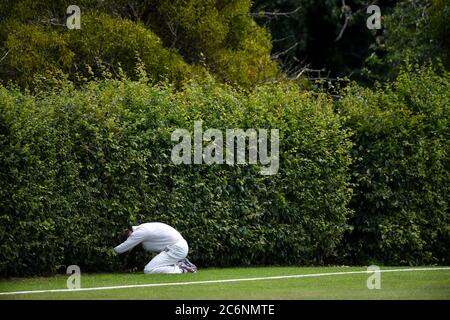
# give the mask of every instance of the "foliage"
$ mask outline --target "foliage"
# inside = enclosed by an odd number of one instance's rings
[[[271,41],[270,33],[265,29],[259,26],[248,15],[251,4],[251,0],[234,0],[230,1],[216,0],[163,0],[143,2],[139,0],[129,1],[118,1],[123,4],[122,15],[140,21],[144,21],[148,27],[161,37],[166,47],[176,48],[189,63],[204,65],[211,73],[228,83],[247,86],[275,77],[278,73],[277,63],[270,59]]]
[[[345,97],[339,104],[339,112],[347,118],[346,125],[355,132],[353,138],[354,144],[352,155],[354,162],[351,169],[355,192],[351,205],[356,215],[350,220],[354,230],[348,234],[344,243],[344,251],[353,263],[366,263],[375,262],[389,264],[410,264],[449,263],[448,249],[450,244],[449,188],[450,184],[449,161],[449,132],[450,98],[448,94],[450,87],[449,76],[439,77],[428,68],[414,68],[408,64],[408,69],[401,72],[396,81],[385,89],[379,87],[373,90],[355,86],[346,89]]]
[[[383,31],[369,31],[365,25],[367,1],[300,0],[255,1],[189,0],[80,0],[82,30],[68,30],[65,24],[69,0],[3,0],[0,5],[0,275],[54,273],[69,264],[78,264],[86,271],[114,270],[143,264],[149,258],[141,251],[131,259],[118,259],[110,249],[117,243],[116,232],[129,224],[159,220],[177,227],[189,241],[193,259],[202,266],[215,265],[356,263],[412,264],[449,263],[450,227],[448,210],[450,177],[449,172],[449,1],[440,0],[379,1],[383,15]],[[279,174],[262,177],[259,165],[176,165],[171,162],[171,134],[177,127],[192,131],[194,120],[203,120],[204,129],[251,128],[280,129],[281,151]],[[306,62],[312,68],[332,70],[324,82],[288,81],[285,77],[299,72]],[[338,102],[333,102],[326,94],[299,90],[300,86],[327,89]],[[360,82],[356,84],[328,78],[348,74]],[[270,57],[273,42],[276,61]],[[265,26],[273,32],[273,41]],[[280,73],[279,61],[286,74]],[[345,16],[350,17],[344,29]]]
[[[83,31],[52,31],[52,27],[44,27],[31,24],[19,24],[10,31],[5,43],[5,47],[9,54],[6,58],[6,63],[0,69],[4,78],[12,79],[24,86],[34,84],[36,78],[44,78],[55,79],[60,82],[68,75],[72,81],[80,82],[103,76],[107,73],[119,78],[121,74],[136,79],[136,65],[143,64],[144,69],[151,79],[155,81],[168,80],[175,83],[179,83],[193,76],[194,68],[184,62],[181,56],[174,51],[163,47],[158,37],[141,25],[125,20],[112,18],[103,14],[83,14]]]
[[[374,50],[371,55],[367,58],[363,74],[370,79],[382,81],[395,78],[402,67],[404,67],[404,61],[408,59],[423,65],[430,62],[434,65],[436,70],[440,70],[441,64],[448,72],[450,69],[450,49],[449,45],[450,29],[448,21],[450,20],[450,2],[443,0],[404,0],[398,2],[392,13],[386,16],[384,20],[385,27],[384,32],[377,43],[372,46]]]
[[[265,29],[260,27],[247,15],[250,5],[250,1],[236,1],[228,2],[204,0],[198,1],[117,1],[83,0],[78,3],[81,9],[81,30],[68,30],[65,24],[67,16],[65,10],[72,3],[66,0],[50,1],[21,0],[0,4],[0,11],[4,14],[0,21],[0,53],[8,53],[0,67],[0,78],[3,82],[14,80],[24,87],[33,87],[35,78],[56,79],[51,85],[67,77],[77,83],[105,76],[103,70],[119,79],[122,71],[126,76],[133,77],[136,64],[143,63],[151,81],[167,80],[176,84],[196,76],[203,77],[207,70],[226,83],[248,87],[278,74],[278,66],[269,56],[271,46],[270,35]]]
[[[202,265],[293,264],[320,264],[336,257],[336,248],[347,226],[347,219],[350,212],[347,206],[351,194],[347,169],[350,162],[348,134],[341,126],[340,118],[334,114],[331,101],[323,95],[299,93],[295,86],[284,85],[259,87],[252,93],[237,91],[227,86],[222,86],[209,79],[202,83],[190,83],[178,92],[169,87],[149,86],[142,82],[114,81],[91,82],[79,89],[67,85],[58,90],[32,95],[13,88],[0,88],[0,148],[0,229],[0,273],[4,275],[54,272],[70,264],[77,264],[85,271],[117,270],[123,262],[115,257],[110,248],[118,244],[117,234],[125,225],[149,221],[160,221],[168,223],[181,231],[190,244],[192,259]],[[171,133],[177,128],[193,129],[193,121],[201,119],[206,128],[278,128],[280,132],[281,159],[278,175],[261,176],[258,165],[176,165],[171,162]],[[150,258],[141,252],[132,264],[141,265]]]
[[[362,73],[365,67],[364,63],[382,31],[370,30],[366,27],[366,21],[369,16],[366,12],[366,8],[374,1],[360,0],[349,0],[345,1],[327,0],[256,0],[252,10],[256,21],[260,24],[268,27],[272,33],[273,43],[273,55],[277,56],[280,61],[284,71],[293,77],[305,66],[311,69],[322,70],[321,76],[332,78],[350,76],[354,79],[362,82],[366,80],[367,75]],[[396,1],[390,0],[380,0],[375,3],[380,7],[383,16],[388,16]],[[318,77],[315,72],[310,77]],[[382,27],[386,28],[383,21]]]

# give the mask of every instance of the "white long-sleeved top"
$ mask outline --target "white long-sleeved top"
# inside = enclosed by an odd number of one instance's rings
[[[141,242],[145,250],[159,253],[165,250],[167,246],[177,243],[179,241],[184,239],[180,233],[172,227],[166,224],[158,222],[151,222],[132,227],[133,231],[126,241],[114,248],[116,253],[120,254],[130,250]]]

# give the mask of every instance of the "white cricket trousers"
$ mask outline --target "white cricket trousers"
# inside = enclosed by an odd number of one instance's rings
[[[145,266],[144,271],[145,274],[152,274],[165,273],[169,274],[178,273],[182,273],[182,271],[177,264],[186,257],[188,253],[188,246],[187,242],[183,239],[172,245],[167,246],[166,250],[162,251],[157,255]]]

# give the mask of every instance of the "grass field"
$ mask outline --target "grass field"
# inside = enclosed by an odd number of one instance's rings
[[[149,287],[138,287],[89,291],[50,292],[25,294],[0,295],[0,299],[187,299],[450,299],[450,269],[444,270],[410,271],[406,272],[381,272],[381,289],[368,290],[366,283],[368,278],[372,274],[347,274],[312,276],[296,278],[263,279],[256,281],[241,281],[218,283],[203,283],[184,285],[177,285]],[[250,268],[204,269],[195,274],[167,275],[146,275],[141,273],[117,274],[81,274],[81,288],[89,288],[111,286],[188,282],[265,277],[330,273],[360,271],[366,271],[365,267],[260,267]],[[58,275],[50,277],[0,279],[0,292],[60,289],[66,289],[67,275]],[[382,267],[382,270],[395,269],[403,269],[395,267]]]

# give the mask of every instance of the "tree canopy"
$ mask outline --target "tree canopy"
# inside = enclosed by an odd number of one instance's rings
[[[2,80],[14,80],[23,85],[29,85],[37,77],[57,79],[66,75],[71,79],[101,76],[105,70],[117,77],[120,69],[128,77],[133,77],[137,63],[141,62],[150,78],[157,80],[166,79],[176,83],[208,71],[224,82],[244,86],[249,86],[273,77],[279,72],[278,64],[270,57],[271,43],[270,33],[248,16],[251,1],[213,1],[209,0],[171,1],[110,1],[86,0],[78,1],[81,12],[81,30],[68,30],[65,23],[67,17],[66,10],[72,1],[19,0],[2,2],[0,9],[4,14],[0,21],[1,50],[7,54],[0,66],[0,76]]]

